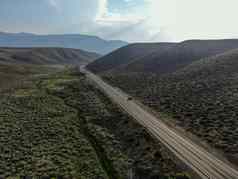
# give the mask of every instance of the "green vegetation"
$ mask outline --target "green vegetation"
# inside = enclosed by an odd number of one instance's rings
[[[16,176],[56,176],[60,175],[65,177],[76,178],[80,172],[80,178],[95,178],[95,176],[105,178],[106,175],[104,171],[101,167],[94,149],[91,145],[87,138],[83,135],[82,131],[76,110],[65,105],[63,100],[48,94],[42,90],[39,90],[36,85],[16,90],[17,93],[1,95],[0,112],[1,130],[0,138],[1,142],[0,147],[1,148],[0,173],[1,177]]]
[[[110,75],[104,76],[105,79],[114,85],[119,87],[141,100],[146,105],[157,111],[171,115],[175,120],[176,124],[182,127],[188,131],[196,135],[214,147],[224,152],[228,159],[232,162],[238,164],[238,132],[237,127],[238,123],[237,119],[238,115],[237,87],[238,85],[237,81],[238,55],[238,50],[235,50],[213,57],[200,60],[189,65],[182,69],[170,74],[162,76],[156,74],[142,73],[127,73],[115,75]]]
[[[111,84],[122,89],[126,92],[139,99],[146,105],[159,112],[171,116],[171,122],[176,125],[197,136],[207,143],[225,154],[229,160],[238,165],[238,139],[237,120],[238,112],[237,89],[238,85],[237,81],[238,57],[238,42],[236,39],[232,40],[191,40],[173,44],[168,44],[164,43],[154,44],[154,50],[149,51],[147,47],[149,48],[148,44],[136,44],[125,47],[116,51],[93,62],[86,67],[90,70],[100,75]]]
[[[54,73],[62,69],[66,65],[75,65],[84,64],[90,62],[99,56],[97,54],[84,51],[80,50],[71,49],[53,48],[0,48],[0,91],[18,86],[28,78],[32,78],[34,76],[38,75]]]
[[[161,144],[153,139],[143,128],[124,113],[97,89],[80,73],[72,69],[68,70],[54,74],[36,76],[32,78],[24,80],[24,83],[7,92],[1,94],[0,103],[0,177],[4,177],[31,176],[35,177],[40,176],[88,179],[125,179],[131,174],[145,178],[149,178],[157,176],[173,176],[184,171],[173,162],[176,160]]]
[[[90,62],[99,57],[99,55],[94,53],[88,52],[81,50],[61,48],[0,48],[0,63],[3,64],[22,64],[49,65],[75,64],[79,64],[86,63]]]
[[[35,77],[33,76],[37,76],[54,73],[58,71],[62,70],[62,66],[56,66],[36,65],[30,65],[24,64],[26,65],[8,64],[1,64],[0,62],[0,91],[7,90],[9,90],[9,88],[14,88],[18,86],[19,86],[23,85],[21,84],[27,82],[26,79],[31,78]]]
[[[107,167],[107,174],[114,170],[113,174],[117,173],[116,178],[125,178],[128,176],[128,172],[132,171],[136,175],[147,177],[157,176],[155,175],[175,174],[181,170],[176,165],[173,161],[174,160],[169,153],[168,154],[161,144],[156,141],[138,124],[124,113],[97,89],[92,86],[84,77],[81,77],[80,81],[73,81],[64,85],[64,90],[60,91],[55,91],[48,90],[52,93],[55,94],[64,100],[66,104],[78,110],[81,115],[85,117],[84,123],[86,127],[87,134],[90,138],[90,140],[96,141],[95,143],[100,146],[100,151],[104,151],[104,161],[110,161],[105,164],[112,167]]]

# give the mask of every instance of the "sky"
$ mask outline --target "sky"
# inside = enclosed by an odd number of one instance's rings
[[[181,41],[191,39],[205,39],[238,38],[238,24],[236,20],[238,16],[237,8],[238,6],[238,0],[0,0],[0,31],[11,32],[27,32],[41,34],[66,34],[77,33],[92,35],[96,35],[106,39],[117,39],[132,42],[148,42]]]

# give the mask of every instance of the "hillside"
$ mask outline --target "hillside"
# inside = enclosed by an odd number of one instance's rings
[[[133,74],[127,73],[117,75],[105,76],[105,79],[112,83],[114,85],[119,87],[141,100],[145,104],[157,111],[168,114],[174,119],[175,124],[196,135],[214,147],[224,152],[228,159],[238,165],[238,142],[238,132],[237,128],[238,108],[237,92],[238,82],[238,48],[224,53],[199,60],[173,73],[164,76],[134,73]]]
[[[136,56],[137,51],[144,51],[135,45],[134,51],[129,50],[131,54],[124,57],[124,53],[119,50],[115,52],[110,55],[103,57],[99,59],[90,65],[89,64],[89,69],[95,72],[103,72],[108,71],[112,73],[133,72],[147,72],[159,74],[164,74],[172,72],[184,67],[189,64],[193,62],[202,58],[211,56],[222,53],[228,50],[238,48],[238,40],[189,40],[191,41],[186,41],[176,44],[169,45],[164,48],[153,49],[152,53],[146,53],[141,57],[142,55]],[[128,56],[131,60],[127,64],[123,63],[124,67],[119,67],[120,64],[114,62],[116,61],[111,59],[116,59],[124,61]],[[135,53],[135,58],[131,59],[131,58]],[[116,64],[113,66],[109,64]]]
[[[138,61],[144,57],[151,55],[153,53],[161,53],[170,48],[174,46],[174,44],[172,43],[139,43],[137,44],[131,44],[127,46],[121,48],[99,59],[88,65],[88,68],[92,71],[96,73],[100,72],[104,72],[106,71],[123,69],[125,67],[129,64],[135,61]]]
[[[234,49],[224,53],[214,56],[202,59],[189,65],[182,69],[174,73],[173,76],[176,76],[177,78],[184,79],[188,78],[197,80],[201,80],[203,79],[205,80],[210,79],[214,79],[224,77],[232,76],[237,74],[238,72],[238,49]]]
[[[0,47],[54,47],[69,48],[80,49],[101,54],[106,54],[112,52],[112,51],[128,44],[127,42],[114,40],[112,41],[108,41],[95,36],[91,36],[78,34],[73,34],[51,35],[40,35],[24,33],[16,33],[18,34],[10,33],[2,33],[4,32],[0,33]]]
[[[56,71],[62,70],[60,66],[65,65],[73,65],[84,64],[92,61],[100,55],[80,50],[71,49],[51,48],[0,48],[0,89],[6,89],[13,85],[19,85],[23,79],[27,78],[34,75],[53,73]]]
[[[24,79],[35,76],[36,75],[47,74],[54,73],[58,71],[62,70],[62,68],[58,66],[32,65],[25,65],[7,64],[0,64],[0,92],[2,92],[4,90],[8,90],[15,87],[21,85],[23,82],[24,84]]]
[[[55,48],[0,48],[0,63],[15,64],[36,64],[40,65],[49,64],[53,65],[54,64],[75,64],[86,63],[90,62],[99,57],[97,54],[84,51],[80,50],[71,49]]]

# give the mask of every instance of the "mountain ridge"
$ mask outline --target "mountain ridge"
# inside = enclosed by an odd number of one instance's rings
[[[147,72],[159,74],[163,75],[164,74],[171,73],[190,64],[191,63],[206,57],[213,56],[217,54],[223,53],[230,50],[238,48],[238,39],[226,39],[224,40],[192,40],[184,41],[180,43],[176,43],[166,44],[168,46],[163,47],[163,43],[153,44],[157,47],[152,52],[145,48],[144,49],[140,49],[137,44],[133,44],[123,47],[125,54],[122,54],[121,48],[111,53],[106,56],[102,57],[87,66],[89,69],[96,73],[112,73],[135,72],[140,72],[142,73]],[[115,59],[122,57],[123,56],[125,58],[121,60],[121,63],[114,64],[114,66],[109,64],[114,63]],[[144,55],[143,56],[135,54],[135,52],[140,51],[139,53]],[[148,46],[148,44],[139,44],[142,46]],[[130,56],[133,56],[134,54],[135,58],[131,60]],[[144,54],[142,50],[150,52]],[[134,45],[133,51],[129,49]]]
[[[123,66],[127,65],[144,57],[156,52],[157,51],[169,48],[174,45],[176,44],[174,43],[133,43],[135,44],[130,44],[126,46],[122,47],[117,50],[98,59],[92,63],[88,65],[88,68],[94,72],[109,71],[115,69],[113,68],[119,69]]]
[[[53,65],[62,64],[60,65],[69,64],[76,65],[82,63],[87,63],[91,62],[100,56],[99,54],[83,51],[84,50],[75,49],[53,48],[11,48],[7,47],[9,48],[0,48],[0,63],[3,64],[18,64],[23,65],[21,64],[30,65]]]
[[[128,44],[127,42],[119,40],[106,40],[96,36],[85,35],[79,34],[53,34],[41,35],[29,33],[22,32],[20,33],[14,33],[0,32],[0,47],[48,47],[71,48],[80,49],[84,50],[101,54],[106,54],[111,52],[119,48]]]

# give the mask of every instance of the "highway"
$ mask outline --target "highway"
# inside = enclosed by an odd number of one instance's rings
[[[161,142],[177,157],[195,172],[203,179],[238,179],[238,171],[233,168],[229,165],[207,151],[206,150],[189,139],[182,136],[177,132],[169,127],[155,116],[132,100],[128,100],[128,95],[118,89],[111,86],[105,82],[99,77],[90,72],[82,66],[80,70],[91,80],[112,100],[119,105],[137,121],[142,125],[155,137]]]

